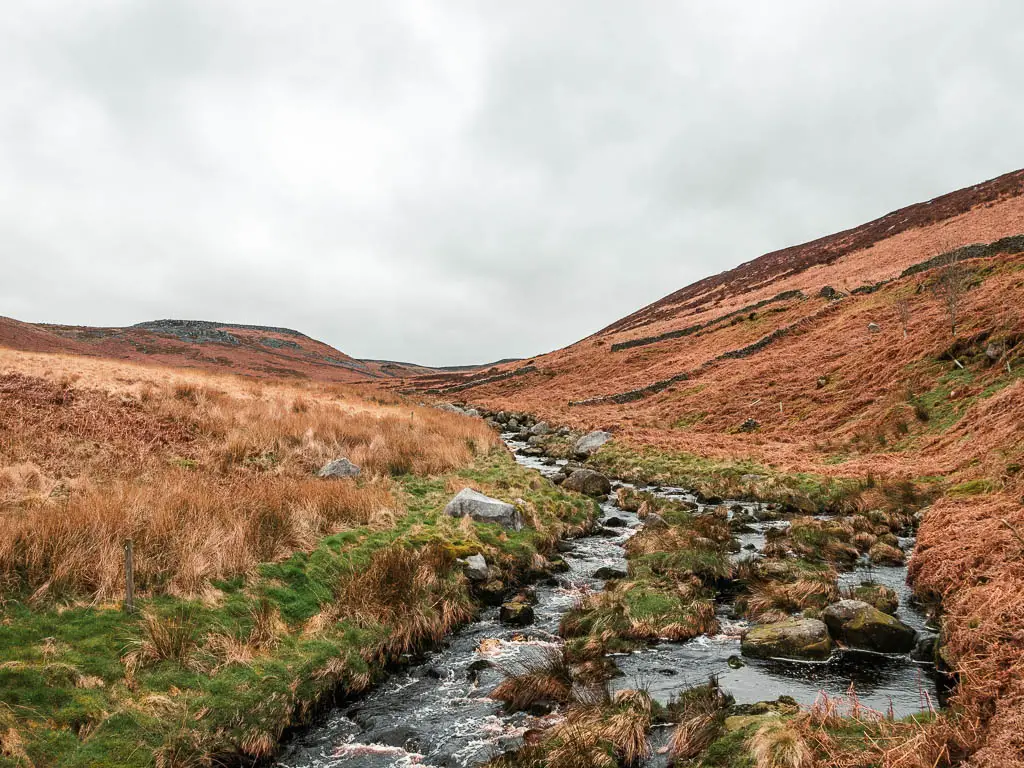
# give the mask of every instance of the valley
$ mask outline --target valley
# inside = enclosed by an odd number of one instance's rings
[[[1024,766],[1024,472],[1024,316],[1024,171],[1016,171],[812,242],[771,253],[681,289],[562,350],[456,370],[356,358],[294,330],[218,322],[163,320],[118,329],[0,321],[0,766],[453,766],[636,766],[914,768]],[[136,609],[126,611],[126,570],[131,567]]]

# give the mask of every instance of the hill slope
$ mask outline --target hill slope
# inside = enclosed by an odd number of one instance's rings
[[[163,320],[146,322],[123,328],[103,328],[25,323],[0,316],[0,346],[27,351],[64,353],[103,357],[264,377],[292,378],[339,382],[361,382],[431,373],[435,369],[412,364],[387,361],[360,361],[304,334],[290,329],[193,320]]]
[[[861,488],[874,489],[879,478],[890,487],[927,488],[935,500],[922,516],[910,572],[919,598],[942,604],[941,660],[956,671],[960,684],[954,707],[883,761],[885,765],[1024,766],[1024,656],[1021,652],[1024,580],[1024,426],[1024,172],[1020,171],[893,213],[848,231],[767,255],[677,291],[567,348],[519,364],[471,374],[420,377],[407,384],[414,390],[498,409],[527,411],[561,425],[612,430],[616,441],[592,460],[632,479],[671,483],[676,467],[693,467],[710,476],[748,458],[792,479],[832,487],[836,476],[854,479]]]

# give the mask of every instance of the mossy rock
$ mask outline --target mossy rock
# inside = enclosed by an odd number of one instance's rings
[[[827,628],[823,622],[815,619],[791,619],[779,623],[756,626],[749,630],[742,640],[741,651],[743,655],[753,658],[785,658],[819,660],[827,659],[831,655],[832,641]]]
[[[916,641],[916,634],[915,630],[889,614],[884,613],[868,603],[855,600],[844,600],[828,607],[823,614],[823,618],[832,636],[850,647],[884,653],[908,653],[914,648]]]
[[[864,602],[887,614],[895,615],[899,605],[899,598],[896,592],[890,588],[880,584],[862,584],[849,591],[852,599]]]

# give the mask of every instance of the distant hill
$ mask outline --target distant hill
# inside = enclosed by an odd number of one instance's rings
[[[30,351],[55,352],[122,359],[264,377],[296,378],[342,382],[364,382],[435,373],[435,369],[420,365],[383,361],[362,361],[293,329],[211,321],[167,319],[143,322],[131,326],[107,328],[26,323],[9,318],[0,318],[0,346]]]

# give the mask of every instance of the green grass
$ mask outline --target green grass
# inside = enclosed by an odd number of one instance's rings
[[[334,603],[337,585],[348,576],[363,572],[377,552],[399,541],[420,549],[433,544],[455,557],[479,551],[506,573],[509,584],[531,571],[535,553],[548,551],[556,535],[586,525],[596,510],[591,500],[561,491],[516,464],[506,453],[496,451],[463,471],[430,478],[403,476],[396,482],[407,511],[389,530],[352,529],[322,539],[314,550],[260,566],[254,574],[216,583],[217,595],[205,602],[188,602],[170,597],[138,600],[140,610],[163,617],[188,613],[189,629],[199,644],[187,662],[157,661],[128,674],[123,656],[145,636],[140,613],[130,617],[114,606],[93,607],[73,604],[32,606],[8,594],[0,610],[0,725],[10,718],[33,766],[154,766],[160,754],[167,764],[188,765],[200,757],[267,754],[287,727],[306,718],[324,696],[338,689],[357,691],[384,673],[379,663],[368,663],[363,652],[389,638],[389,625],[341,618],[313,634],[303,632],[306,622]],[[511,501],[520,498],[545,529],[505,532],[494,525],[475,523],[467,530],[441,512],[454,487],[465,481]],[[214,634],[242,640],[249,637],[259,606],[270,605],[285,625],[277,643],[245,663],[226,664],[205,642]],[[454,569],[440,578],[453,589],[467,591]],[[0,756],[2,768],[21,764],[13,757]]]

